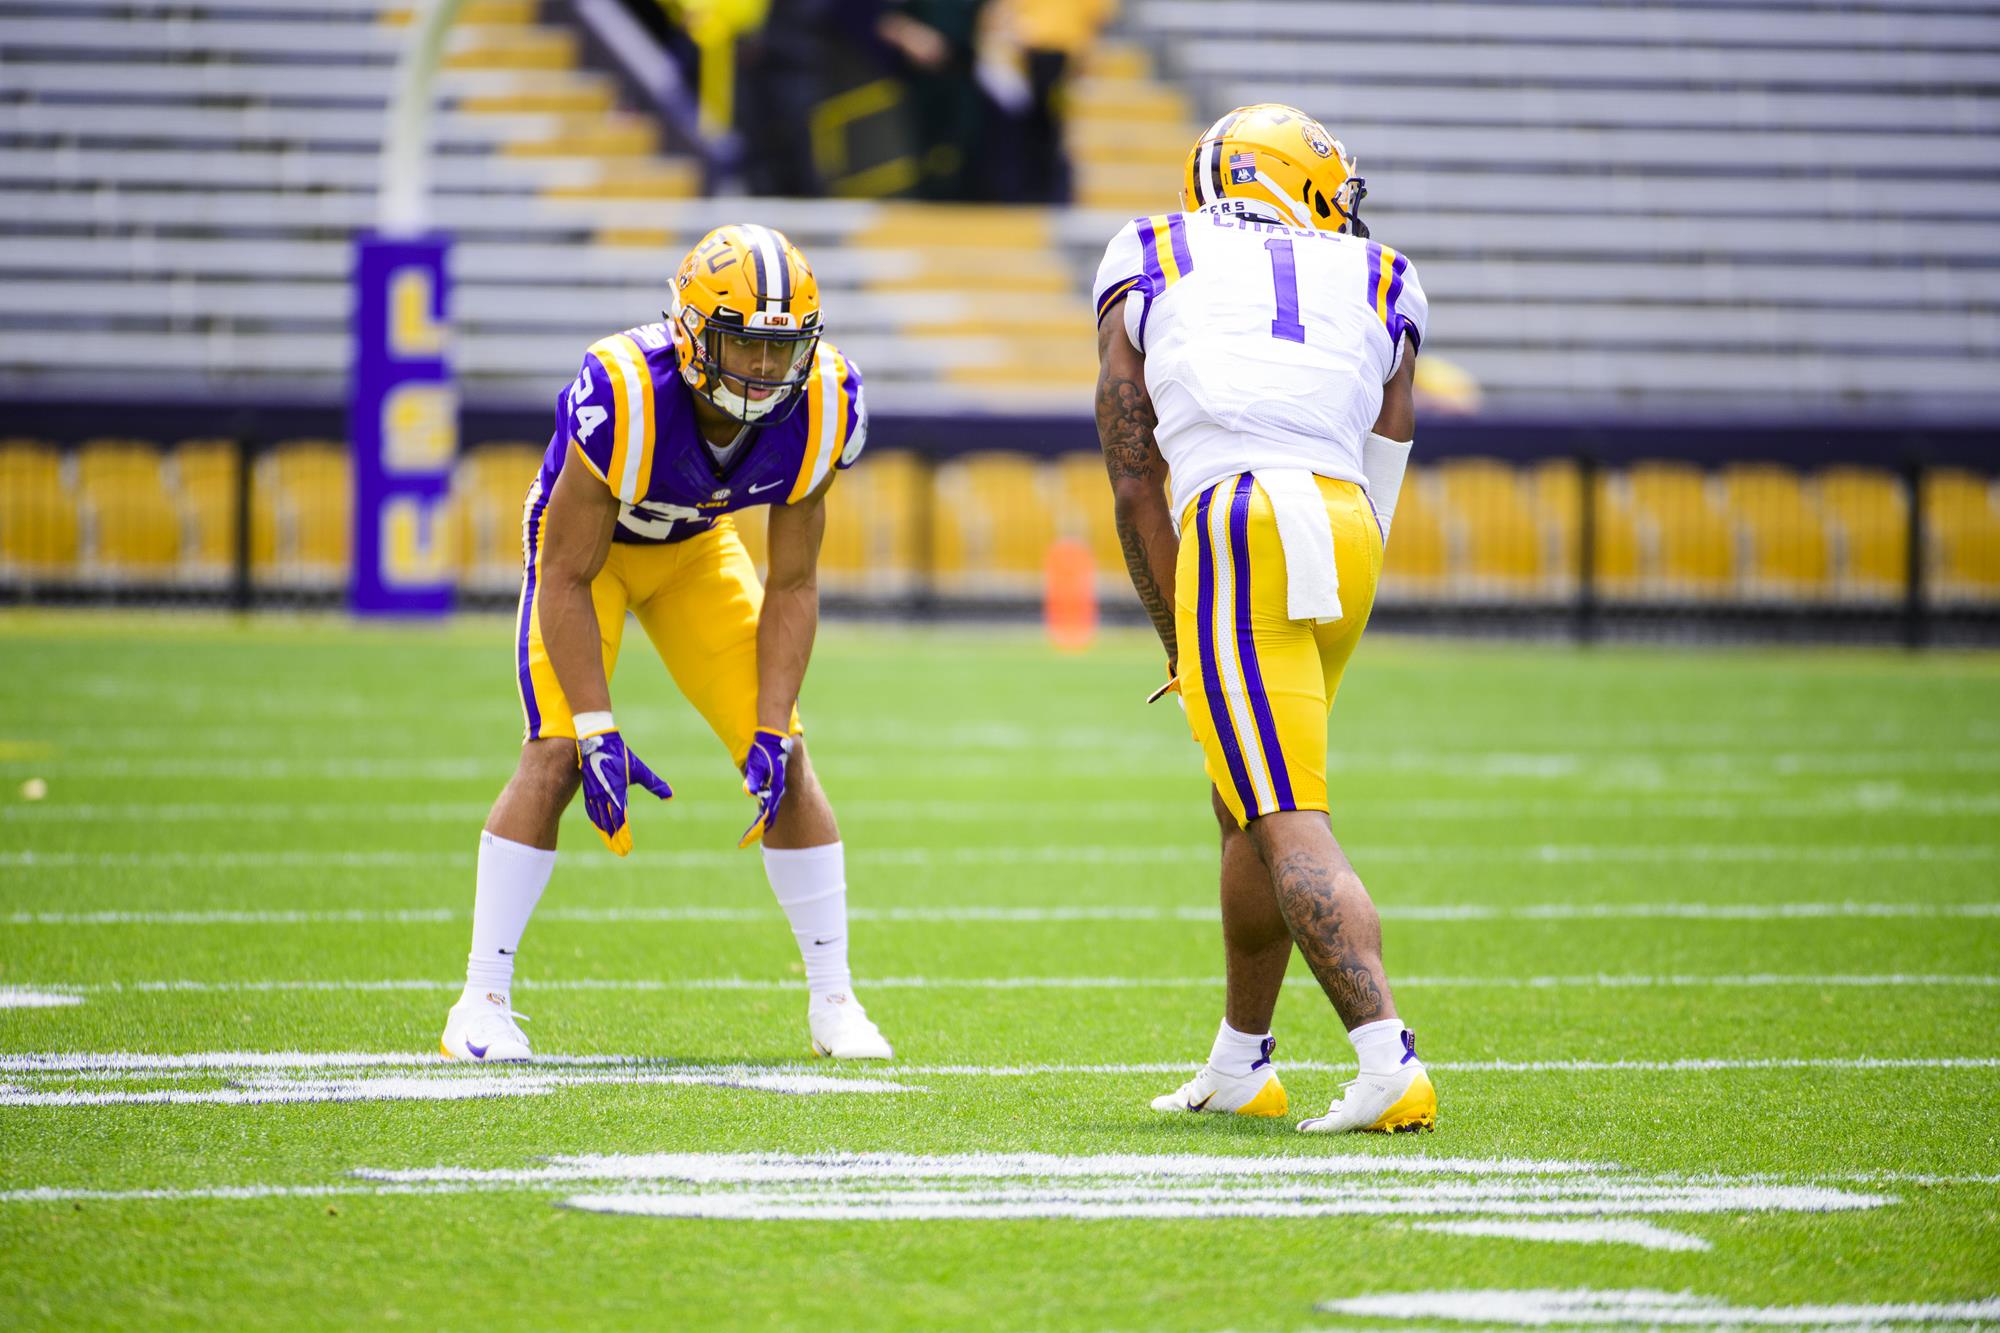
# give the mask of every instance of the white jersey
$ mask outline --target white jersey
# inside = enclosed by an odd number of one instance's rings
[[[1093,291],[1098,318],[1122,295],[1126,330],[1146,359],[1146,384],[1158,418],[1155,439],[1170,470],[1175,515],[1205,487],[1226,476],[1259,468],[1296,468],[1365,486],[1361,447],[1380,412],[1384,384],[1423,341],[1428,305],[1408,257],[1375,242],[1339,233],[1254,221],[1213,206],[1195,212],[1136,219],[1121,230],[1106,250]]]

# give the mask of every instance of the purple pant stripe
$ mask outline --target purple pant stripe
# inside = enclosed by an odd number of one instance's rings
[[[540,542],[542,517],[548,502],[548,493],[537,496],[528,511],[524,525],[524,546],[526,566],[517,626],[517,661],[518,683],[527,719],[528,739],[539,739],[542,721],[535,697],[530,666],[529,641],[537,582],[537,558]]]
[[[1235,566],[1234,594],[1235,598],[1237,647],[1242,669],[1244,686],[1273,786],[1277,810],[1294,810],[1293,794],[1257,656],[1252,625],[1248,518],[1255,478],[1246,473],[1239,478],[1230,510],[1230,533]]]
[[[1235,736],[1215,659],[1214,630],[1216,587],[1214,556],[1208,523],[1211,500],[1223,482],[1203,493],[1197,507],[1199,575],[1197,629],[1201,637],[1199,652],[1202,665],[1202,680],[1211,715],[1210,719],[1246,816],[1257,812],[1257,798]]]

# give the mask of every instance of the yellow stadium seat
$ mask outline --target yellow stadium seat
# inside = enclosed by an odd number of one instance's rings
[[[1468,458],[1443,461],[1435,469],[1439,497],[1448,513],[1450,529],[1458,535],[1458,556],[1453,569],[1466,591],[1479,594],[1521,590],[1539,580],[1544,568],[1543,535],[1525,495],[1519,476],[1512,466],[1489,459]]]
[[[253,473],[256,499],[253,509],[253,558],[280,581],[335,582],[347,572],[351,539],[352,485],[350,454],[345,444],[321,441],[292,441],[279,444],[258,462]]]
[[[1385,553],[1383,591],[1386,598],[1434,596],[1441,593],[1449,565],[1449,550],[1442,512],[1434,496],[1434,480],[1429,469],[1411,465],[1400,492]]]
[[[840,476],[828,494],[827,524],[820,561],[826,587],[845,592],[890,592],[908,587],[922,564],[918,549],[921,521],[926,521],[930,500],[927,465],[907,451],[869,452]]]
[[[1734,535],[1726,516],[1711,496],[1707,476],[1690,464],[1654,462],[1633,465],[1626,475],[1626,485],[1639,522],[1641,538],[1651,557],[1642,563],[1642,591],[1669,597],[1711,597],[1728,592],[1735,569]]]
[[[1103,457],[1098,453],[1073,452],[1063,455],[1052,465],[1058,535],[1083,542],[1091,553],[1099,582],[1122,585],[1129,576],[1116,529],[1113,495]]]
[[[1820,502],[1835,532],[1840,585],[1852,593],[1880,596],[1899,594],[1906,584],[1908,569],[1908,506],[1904,485],[1899,477],[1885,469],[1837,466],[1821,473],[1816,486]]]
[[[31,440],[0,440],[0,566],[46,576],[65,575],[74,572],[78,556],[80,526],[76,499],[65,481],[62,455],[52,447]]]
[[[938,465],[935,475],[934,546],[937,573],[944,584],[972,591],[1024,591],[1038,585],[1046,552],[1056,533],[1039,463],[1030,457],[1006,453],[976,453]]]
[[[160,450],[148,443],[125,440],[90,440],[78,451],[77,482],[83,508],[86,560],[99,572],[158,577],[171,571],[179,561],[182,542],[180,512],[166,487]]]
[[[1722,475],[1723,495],[1744,539],[1744,580],[1748,590],[1789,595],[1823,590],[1831,573],[1829,527],[1816,501],[1793,469],[1766,464],[1739,464],[1725,468]]]
[[[213,576],[231,568],[235,560],[237,447],[228,440],[189,440],[178,445],[168,457],[169,486],[177,500],[184,531],[183,564],[190,573]]]
[[[1931,567],[1938,593],[1952,600],[1970,595],[1984,598],[2000,588],[2000,502],[1996,502],[1995,485],[1987,479],[1963,470],[1943,468],[1930,470],[1923,479],[1926,524],[1929,537]]]
[[[501,590],[519,583],[524,559],[523,524],[525,501],[544,451],[525,443],[493,443],[479,446],[460,456],[454,469],[453,490],[462,577],[479,587]]]

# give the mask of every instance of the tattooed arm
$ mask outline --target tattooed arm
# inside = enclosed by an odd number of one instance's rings
[[[1105,311],[1097,330],[1100,367],[1095,404],[1097,428],[1114,495],[1116,527],[1133,584],[1163,644],[1170,666],[1178,665],[1174,603],[1178,536],[1164,491],[1168,471],[1153,437],[1157,419],[1145,385],[1143,357],[1125,333],[1122,301]]]

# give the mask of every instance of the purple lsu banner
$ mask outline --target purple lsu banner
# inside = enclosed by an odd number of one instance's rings
[[[349,413],[353,469],[353,553],[349,608],[363,615],[443,615],[452,608],[455,584],[450,511],[450,478],[457,447],[458,402],[450,364],[447,261],[450,239],[437,233],[391,239],[371,232],[357,236],[353,272],[355,289]]]

